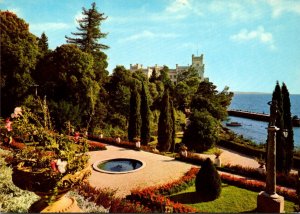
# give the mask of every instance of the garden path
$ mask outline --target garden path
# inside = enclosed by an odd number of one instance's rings
[[[225,164],[240,165],[244,167],[258,168],[259,166],[258,162],[254,159],[248,156],[241,154],[229,149],[221,147],[217,147],[222,150],[222,153],[220,157],[223,165]],[[202,154],[198,154],[199,156],[204,158],[209,157],[212,161],[215,159],[215,155]]]
[[[133,173],[121,174],[108,174],[92,170],[92,174],[89,179],[90,184],[95,187],[104,188],[117,189],[116,195],[122,197],[130,194],[130,190],[137,188],[142,188],[164,184],[171,181],[176,180],[183,176],[193,165],[174,160],[174,158],[169,157],[155,154],[148,152],[131,150],[109,145],[107,145],[107,150],[89,152],[90,156],[90,165],[97,161],[113,158],[133,158],[144,161],[147,165],[142,169]]]

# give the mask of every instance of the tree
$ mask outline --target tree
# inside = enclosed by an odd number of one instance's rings
[[[139,94],[137,90],[137,87],[134,85],[131,91],[130,102],[129,122],[128,127],[128,140],[130,141],[134,141],[134,138],[138,137],[140,134],[141,121],[140,108],[141,102]]]
[[[141,141],[142,145],[148,145],[148,144],[150,140],[150,110],[148,100],[148,93],[146,92],[146,88],[144,82],[142,82],[141,101],[141,111],[140,109],[141,115]]]
[[[1,48],[1,70],[0,74],[1,100],[1,117],[9,116],[13,108],[21,104],[28,94],[30,89],[34,82],[31,76],[31,73],[35,68],[37,61],[37,57],[39,53],[37,38],[29,32],[29,25],[24,20],[17,17],[14,13],[7,11],[0,11],[0,24],[1,34],[0,38]]]
[[[72,38],[66,36],[67,42],[73,44],[77,45],[82,51],[92,54],[94,58],[94,62],[93,66],[94,72],[96,76],[96,81],[102,84],[106,82],[108,74],[108,72],[106,69],[108,65],[107,60],[107,55],[101,50],[105,50],[109,48],[108,46],[103,44],[99,43],[99,39],[106,38],[107,34],[102,32],[100,27],[102,22],[108,18],[104,16],[104,13],[99,13],[96,7],[96,3],[92,3],[92,9],[87,9],[83,7],[83,19],[77,20],[79,24],[79,27],[77,27],[78,33],[71,33],[75,36],[80,38]]]
[[[79,48],[85,52],[92,53],[92,55],[95,51],[96,53],[103,49],[107,49],[110,48],[106,45],[98,43],[98,40],[107,36],[107,33],[102,33],[100,28],[101,22],[107,19],[107,17],[104,17],[104,13],[100,13],[98,12],[96,7],[96,3],[95,2],[91,4],[92,8],[91,9],[87,9],[83,7],[83,11],[82,13],[84,17],[82,19],[78,20],[79,26],[77,29],[80,33],[70,33],[73,35],[80,38],[76,38],[66,37],[68,43],[75,44],[79,46]]]
[[[272,97],[272,102],[276,102],[277,104],[277,110],[276,121],[275,126],[281,130],[281,131],[276,132],[276,167],[278,172],[283,172],[285,171],[286,161],[285,142],[285,140],[282,131],[284,129],[283,110],[283,105],[282,94],[280,86],[278,81],[277,81]]]
[[[169,90],[170,89],[166,88],[162,99],[158,127],[158,140],[157,149],[160,151],[165,152],[169,151],[172,143],[172,127],[173,127],[172,123],[171,112],[170,108],[171,108],[170,104],[169,95]]]
[[[175,110],[173,105],[173,101],[171,99],[170,102],[170,112],[171,116],[172,132],[172,138],[170,151],[173,152],[175,151],[175,143],[176,131],[175,122],[176,124],[175,119]]]
[[[44,32],[41,34],[41,38],[38,38],[38,46],[41,54],[44,55],[47,53],[48,53],[49,49],[48,44],[48,38]]]
[[[292,167],[293,161],[294,141],[294,136],[292,120],[291,113],[291,104],[289,94],[289,92],[285,83],[283,83],[281,88],[283,104],[283,113],[284,129],[286,129],[288,133],[288,134],[285,140],[286,146],[285,145],[286,157],[286,165],[284,168],[286,174],[288,174],[290,171]]]
[[[197,91],[192,99],[191,103],[191,107],[192,109],[196,109],[199,111],[206,110],[215,118],[219,120],[222,120],[226,119],[227,115],[227,108],[230,104],[232,97],[233,97],[233,93],[228,91],[230,89],[226,86],[223,91],[219,92],[216,90],[216,86],[211,82],[207,81],[202,81],[200,83]]]
[[[209,200],[213,200],[219,197],[221,192],[221,186],[222,184],[220,176],[217,171],[211,160],[207,158],[202,165],[201,168],[196,176],[195,184],[196,188],[196,192],[203,198]]]
[[[219,127],[220,125],[218,120],[211,115],[208,111],[204,110],[200,111],[196,110],[194,110],[189,118],[190,122],[185,131],[183,136],[182,143],[184,143],[190,150],[194,150],[198,152],[202,152],[207,150],[211,148],[215,145],[218,140]]]

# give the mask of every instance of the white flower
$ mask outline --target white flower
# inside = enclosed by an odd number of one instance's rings
[[[10,116],[13,118],[16,117],[16,118],[22,115],[22,111],[21,107],[17,107],[14,109],[14,113]]]
[[[61,159],[58,159],[56,163],[58,170],[60,173],[65,173],[66,171],[66,169],[67,161],[61,161]]]

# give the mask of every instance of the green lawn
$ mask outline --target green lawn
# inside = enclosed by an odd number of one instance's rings
[[[200,201],[195,193],[195,186],[190,187],[184,191],[178,193],[171,196],[170,195],[170,199],[177,202],[189,205],[195,208],[200,212],[253,212],[256,207],[256,203],[258,193],[244,189],[224,184],[222,186],[222,190],[221,194],[219,198],[213,201],[205,202]],[[285,212],[294,212],[294,203],[289,201],[285,201]]]

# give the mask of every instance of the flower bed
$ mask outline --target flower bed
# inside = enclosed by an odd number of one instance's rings
[[[265,189],[265,182],[254,180],[250,180],[246,178],[237,177],[232,175],[224,174],[222,172],[221,176],[222,182],[228,183],[228,184],[243,188],[248,189],[254,191],[261,191]],[[276,186],[276,192],[280,195],[284,196],[287,199],[294,202],[297,202],[297,195],[295,190],[290,189],[278,186]]]
[[[89,147],[89,151],[90,151],[106,150],[107,149],[105,145],[105,144],[100,143],[98,142],[92,141],[88,141]]]
[[[265,181],[266,179],[266,174],[264,173],[259,172],[257,168],[248,167],[244,167],[240,165],[238,165],[226,164],[221,167],[217,167],[218,170],[247,177],[257,179],[261,181]],[[296,174],[291,174],[291,173],[287,176],[281,173],[277,173],[277,184],[287,187],[296,189],[298,179]],[[200,157],[200,156],[190,152],[188,152],[188,156],[186,157],[180,156],[182,157],[176,157],[176,161],[177,160],[197,165],[201,166],[205,159],[205,158]]]
[[[83,182],[76,190],[77,190],[79,194],[83,196],[86,200],[91,201],[106,208],[109,208],[109,212],[114,213],[148,213],[152,211],[148,208],[149,207],[143,205],[139,202],[134,203],[128,200],[124,199],[117,198],[115,195],[115,191],[114,190],[106,189],[101,189],[93,187],[87,182]]]
[[[139,189],[131,191],[131,194],[126,198],[129,200],[134,201],[132,202],[138,201],[147,206],[151,208],[152,211],[161,212],[165,211],[166,206],[172,207],[174,213],[185,212],[195,212],[195,209],[185,205],[178,203],[173,202],[166,197],[165,196],[173,194],[181,191],[192,185],[198,171],[198,168],[191,168],[183,177],[175,181],[162,185],[155,187],[150,187],[140,190]]]

